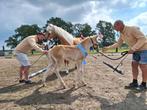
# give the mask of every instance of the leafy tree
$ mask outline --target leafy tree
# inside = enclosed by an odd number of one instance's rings
[[[112,24],[108,22],[104,21],[99,21],[99,23],[97,23],[96,27],[103,36],[103,39],[102,46],[107,46],[113,44],[115,41],[115,34]]]
[[[15,30],[15,33],[19,35],[20,38],[21,36],[21,40],[28,36],[37,34],[37,33],[41,31],[41,29],[35,24],[33,25],[22,25],[18,28]]]
[[[21,41],[26,37],[32,35],[34,35],[41,31],[41,29],[35,24],[33,25],[22,25],[18,28],[15,30],[15,34],[9,37],[8,40],[5,40],[7,46],[11,48],[12,49],[16,47],[20,42]]]
[[[73,34],[76,36],[81,36],[79,35],[83,34],[83,36],[89,36],[95,34],[95,31],[92,31],[92,30],[91,26],[86,23],[84,24],[75,24],[73,27]]]
[[[11,48],[11,49],[14,48],[19,44],[20,40],[18,36],[16,35],[12,35],[12,36],[7,39],[9,40],[5,40],[7,46]]]

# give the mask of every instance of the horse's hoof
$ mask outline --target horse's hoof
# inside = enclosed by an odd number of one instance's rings
[[[82,86],[86,86],[86,84],[83,80],[80,85]]]
[[[66,70],[66,74],[69,74],[69,72],[70,71]]]
[[[77,84],[73,84],[73,88],[77,89],[78,87],[78,85]]]
[[[43,84],[42,87],[46,87],[46,84]]]
[[[66,86],[64,86],[63,89],[68,89],[68,87]]]

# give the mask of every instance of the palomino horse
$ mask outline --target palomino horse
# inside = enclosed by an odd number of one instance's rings
[[[85,38],[79,45],[81,46],[71,45],[58,45],[49,50],[48,55],[48,65],[46,73],[42,74],[44,75],[43,78],[43,84],[45,87],[46,83],[45,84],[46,80],[47,74],[52,74],[54,71],[56,75],[61,82],[61,84],[65,87],[63,88],[68,88],[64,81],[63,80],[59,72],[59,69],[60,71],[62,65],[64,64],[64,60],[71,61],[75,62],[76,66],[77,66],[78,74],[74,75],[76,76],[75,86],[77,87],[78,83],[78,81],[80,82],[79,85],[82,82],[83,83],[82,77],[83,73],[81,66],[82,68],[82,61],[86,58],[87,52],[91,46],[98,45],[99,36],[95,35],[96,36],[92,36]]]
[[[73,35],[72,35],[60,27],[57,26],[52,24],[48,24],[48,26],[47,26],[45,35],[47,36],[48,40],[53,39],[51,38],[55,38],[59,39],[62,45],[73,45],[74,40],[73,42],[74,38]]]

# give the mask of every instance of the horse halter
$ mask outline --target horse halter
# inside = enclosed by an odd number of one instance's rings
[[[98,45],[99,44],[96,44],[99,42],[98,35],[96,39],[97,43],[96,42],[95,44],[91,37],[90,38],[91,41],[93,46],[91,46],[95,49],[97,49]]]

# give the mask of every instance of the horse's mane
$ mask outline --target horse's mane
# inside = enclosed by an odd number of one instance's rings
[[[54,25],[53,26],[54,30],[56,33],[57,34],[60,36],[65,37],[63,38],[69,41],[73,41],[74,38],[73,35],[72,35],[68,32],[61,28]]]

